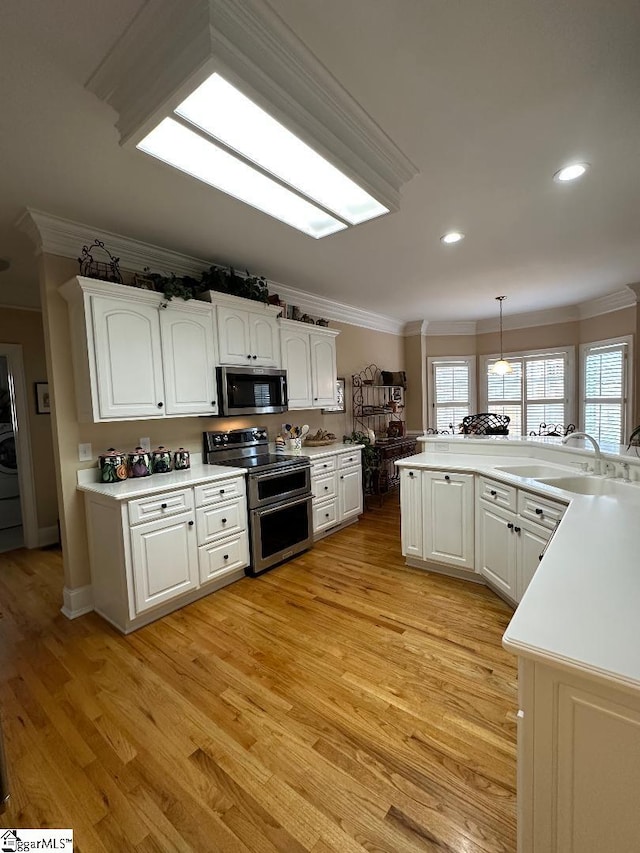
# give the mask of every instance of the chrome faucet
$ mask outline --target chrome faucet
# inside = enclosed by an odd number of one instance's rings
[[[562,444],[566,444],[570,439],[577,438],[582,438],[587,439],[592,443],[594,450],[594,474],[599,475],[602,473],[602,465],[601,450],[599,445],[595,438],[584,432],[573,432],[566,436],[562,440]]]

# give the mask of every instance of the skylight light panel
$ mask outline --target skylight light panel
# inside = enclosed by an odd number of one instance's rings
[[[210,185],[302,231],[315,238],[320,238],[344,229],[346,225],[236,158],[169,117],[165,119],[136,146],[141,150]]]
[[[215,72],[176,108],[175,113],[228,146],[235,151],[333,212],[351,224],[358,224],[390,211],[280,123]]]

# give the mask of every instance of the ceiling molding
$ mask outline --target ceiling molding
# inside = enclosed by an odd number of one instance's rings
[[[577,306],[580,320],[586,319],[634,306],[637,300],[632,290],[626,288],[623,290],[619,291],[581,303]]]
[[[640,282],[635,283],[631,283],[626,286],[631,291],[634,302],[640,302]]]
[[[476,335],[476,321],[433,321],[428,324],[426,332],[426,336],[444,336],[467,335]]]
[[[113,255],[119,258],[121,269],[137,272],[143,271],[145,267],[168,274],[199,276],[202,271],[212,266],[219,266],[210,260],[195,258],[91,226],[56,217],[36,210],[27,209],[17,222],[17,226],[31,238],[36,247],[36,251],[75,259],[80,255],[83,245],[90,245],[96,238],[102,240]],[[296,305],[307,313],[330,320],[397,335],[402,334],[405,322],[289,287],[278,282],[268,281],[270,293],[277,293],[283,301]]]
[[[577,306],[570,306],[548,309],[514,315],[507,315],[503,317],[503,329],[511,330],[563,323],[574,322],[580,319]],[[477,321],[477,334],[485,334],[499,331],[499,318]]]
[[[149,0],[88,81],[86,88],[117,111],[121,143],[137,142],[203,80],[217,70],[324,156],[354,179],[391,210],[399,209],[400,187],[418,173],[418,169],[277,14],[265,0],[180,0]]]
[[[410,336],[423,335],[427,334],[427,327],[429,326],[429,322],[425,320],[417,320],[409,322],[404,325],[403,334],[406,337]]]

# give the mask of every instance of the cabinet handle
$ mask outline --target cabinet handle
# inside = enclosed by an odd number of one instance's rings
[[[490,490],[490,495],[494,497],[498,494],[497,493],[496,490]]]
[[[254,361],[255,360],[257,359],[257,355],[254,354],[252,357]]]
[[[514,526],[514,524],[512,523],[508,523],[507,525],[508,529],[513,530]]]
[[[541,561],[543,557],[543,553],[540,553],[539,556],[539,561]]]
[[[188,522],[188,526],[192,527],[194,525],[194,521],[192,520],[191,520]]]
[[[247,359],[251,359],[251,355],[249,353],[247,356]]]
[[[164,407],[163,406],[163,402],[159,402],[158,404],[157,402],[157,407],[160,408]]]
[[[222,525],[223,524],[227,523],[227,519],[226,518],[222,518],[221,521]]]
[[[351,462],[353,461],[353,457],[351,457],[346,461]]]
[[[161,505],[161,509],[165,509],[167,508],[167,504],[166,503],[162,503]]]
[[[414,478],[414,472],[409,472],[409,476],[410,478]]]
[[[344,475],[341,475],[340,479],[342,480],[344,479]]]
[[[535,509],[535,513],[540,516],[543,515],[543,509],[538,507],[538,508]]]
[[[214,399],[212,402],[211,400],[211,405],[214,406],[216,406],[216,402]]]
[[[444,477],[445,481],[449,481],[450,480],[450,476],[449,475],[445,475]]]
[[[226,560],[228,560],[229,556],[230,555],[226,554],[224,556],[223,554],[223,559]]]
[[[514,532],[519,534],[521,532],[521,528],[517,526],[515,527],[514,528]]]
[[[219,492],[219,494],[224,494],[225,492],[225,490],[224,489],[220,489]]]
[[[325,491],[329,489],[328,485],[327,487],[326,485],[324,488]]]
[[[325,513],[325,517],[328,518],[330,514],[329,513]]]
[[[314,397],[314,401],[316,401],[319,399],[316,397]]]
[[[323,468],[327,468],[328,466],[329,465],[325,464],[324,463]]]

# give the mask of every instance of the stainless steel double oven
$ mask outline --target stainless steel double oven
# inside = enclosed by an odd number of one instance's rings
[[[251,552],[251,564],[246,574],[256,575],[311,547],[313,543],[310,461],[305,456],[280,456],[269,454],[266,429],[256,428],[204,433],[204,462],[245,468],[248,472],[247,491]]]

